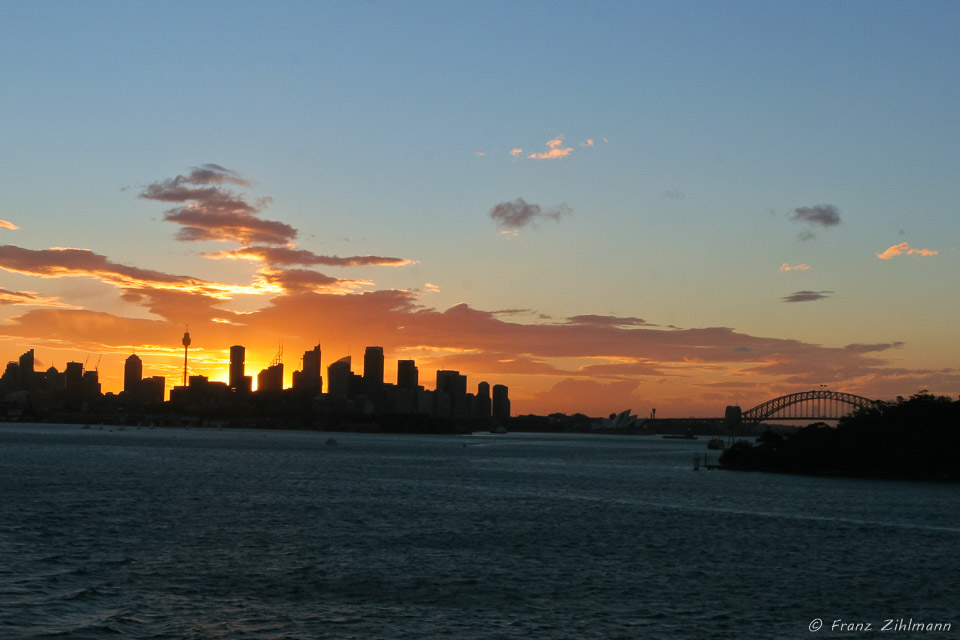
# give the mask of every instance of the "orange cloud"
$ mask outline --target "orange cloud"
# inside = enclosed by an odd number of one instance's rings
[[[17,230],[20,228],[13,223],[9,221],[0,219],[0,228],[4,229],[13,230]]]
[[[803,271],[808,270],[812,267],[806,264],[799,264],[792,266],[787,263],[783,263],[780,267],[779,272],[787,272],[800,270]]]
[[[510,151],[510,155],[514,157],[518,157],[523,153],[523,149],[521,148],[515,148]]]
[[[262,269],[258,275],[269,287],[278,287],[288,293],[297,293],[308,292],[338,294],[345,294],[367,286],[372,286],[373,282],[366,280],[350,280],[331,277],[311,270],[301,269]]]
[[[587,139],[582,143],[579,145],[582,147],[593,147],[596,140],[592,139]]]
[[[57,297],[44,296],[32,291],[18,292],[0,289],[0,306],[14,305],[23,306],[53,307],[74,308],[70,305],[64,303]]]
[[[104,256],[86,249],[68,248],[52,248],[44,250],[31,250],[12,245],[0,246],[0,268],[6,271],[45,278],[74,277],[91,277],[124,290],[163,290],[197,294],[223,300],[229,299],[233,294],[255,294],[279,292],[279,289],[265,289],[252,285],[234,285],[208,282],[187,276],[176,276],[152,270],[142,269],[112,262]]]
[[[904,242],[892,246],[880,253],[875,254],[879,259],[888,260],[900,255],[908,255],[931,256],[938,255],[938,251],[926,249],[911,249],[908,242]]]
[[[563,136],[559,136],[545,143],[549,150],[542,153],[531,153],[527,158],[536,159],[554,159],[566,157],[574,151],[572,147],[563,148]]]

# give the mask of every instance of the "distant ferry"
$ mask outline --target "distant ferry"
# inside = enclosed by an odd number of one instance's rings
[[[677,434],[663,435],[662,438],[667,439],[697,440],[698,436],[689,433],[681,435]]]

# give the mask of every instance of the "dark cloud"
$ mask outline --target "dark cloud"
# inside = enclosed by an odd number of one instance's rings
[[[780,299],[785,302],[803,302],[814,301],[828,298],[832,291],[800,291],[784,297]]]
[[[513,201],[499,203],[491,209],[489,214],[492,219],[496,221],[498,228],[510,230],[516,230],[531,226],[535,227],[538,220],[545,219],[557,221],[563,216],[569,214],[572,210],[564,203],[550,209],[542,209],[539,205],[527,203],[524,199],[518,198]]]
[[[903,347],[904,342],[899,342],[872,344],[865,344],[855,343],[844,346],[844,349],[851,352],[860,354],[865,353],[886,351],[886,350]]]
[[[836,206],[827,204],[822,204],[811,207],[802,207],[794,209],[790,216],[791,221],[799,222],[826,227],[838,225],[840,222],[839,210]]]
[[[566,319],[568,324],[581,325],[620,327],[635,326],[651,326],[644,319],[633,317],[622,317],[603,315],[579,315],[570,317]]]
[[[288,244],[297,234],[296,229],[282,222],[260,219],[257,214],[270,202],[270,198],[261,198],[251,205],[243,196],[218,186],[227,183],[249,187],[249,181],[239,177],[236,173],[214,164],[208,164],[194,169],[187,177],[182,175],[148,185],[138,196],[144,199],[184,204],[164,212],[164,220],[183,225],[176,237],[182,241],[199,241],[203,240],[234,241],[243,244],[259,243],[268,244]]]

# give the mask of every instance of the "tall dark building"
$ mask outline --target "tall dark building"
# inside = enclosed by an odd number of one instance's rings
[[[383,348],[378,346],[368,346],[365,351],[364,358],[363,387],[364,394],[371,398],[376,398],[381,394],[383,386],[384,374],[384,357]]]
[[[478,384],[477,397],[477,409],[478,417],[485,420],[491,417],[491,406],[490,386],[488,382],[483,381]]]
[[[328,394],[333,398],[346,400],[349,396],[350,392],[351,366],[351,356],[346,356],[328,366]]]
[[[165,388],[165,377],[161,376],[154,376],[141,380],[139,394],[142,401],[148,403],[154,403],[158,404],[164,402]]]
[[[494,419],[504,419],[510,417],[510,401],[508,397],[508,386],[498,384],[493,386],[492,407],[492,414]]]
[[[124,382],[123,391],[128,394],[133,395],[137,393],[142,379],[142,360],[136,354],[132,354],[126,359],[124,367]]]
[[[236,392],[249,391],[249,389],[244,389],[245,367],[245,347],[241,345],[230,346],[229,387],[231,391]]]
[[[451,405],[451,417],[457,418],[461,418],[465,416],[467,407],[467,377],[454,370],[438,370],[437,374],[436,389],[437,393],[445,394],[449,397]]]
[[[67,392],[78,393],[82,390],[83,364],[79,362],[67,362],[64,373],[65,381],[65,388]]]
[[[33,382],[35,367],[34,349],[30,349],[19,357],[19,367],[20,383],[23,388],[27,388],[31,386]]]
[[[258,375],[258,392],[278,392],[283,390],[283,364],[280,362],[274,364],[263,370]]]
[[[82,379],[82,389],[85,396],[96,396],[101,394],[101,385],[98,378],[98,371],[96,370],[83,372]]]
[[[405,389],[413,391],[417,390],[419,383],[418,370],[414,360],[399,360],[397,372],[397,387],[401,389]]]
[[[303,359],[302,370],[297,377],[296,388],[318,393],[322,392],[321,348],[319,344],[312,349],[304,352]]]

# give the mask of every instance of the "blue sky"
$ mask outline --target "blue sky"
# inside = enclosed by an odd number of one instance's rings
[[[955,392],[958,343],[951,328],[958,314],[958,93],[960,5],[954,2],[705,2],[511,3],[5,2],[0,4],[0,216],[20,229],[2,230],[4,242],[35,251],[64,246],[88,249],[123,265],[238,284],[256,277],[257,264],[210,260],[201,254],[226,249],[222,242],[177,243],[161,203],[137,197],[148,186],[212,162],[242,176],[247,199],[268,198],[258,215],[297,228],[296,246],[319,254],[392,256],[415,262],[400,268],[366,267],[324,269],[329,276],[368,280],[367,290],[416,290],[417,304],[440,312],[462,302],[482,311],[525,310],[508,317],[524,326],[589,314],[643,319],[662,328],[726,327],[745,334],[835,348],[865,343],[886,345],[874,376],[835,378],[836,385],[878,396],[919,383]],[[96,275],[53,279],[9,269],[0,275],[0,288],[59,297],[66,304],[123,318],[161,318],[172,325],[188,322],[130,302]],[[547,375],[510,378],[521,406],[543,409],[541,394],[567,378],[604,385],[635,383],[624,403],[653,402],[663,378],[627,375],[592,378],[572,361]],[[489,216],[493,206],[518,199],[565,215],[504,233]],[[698,397],[692,386],[718,383],[712,374],[690,371],[677,386],[676,406],[739,400]],[[840,224],[824,225],[795,219],[798,208],[834,207]],[[269,299],[249,295],[225,304],[232,310],[262,309]],[[766,377],[757,397],[802,382]],[[18,327],[3,350],[10,359],[31,333]],[[128,346],[91,339],[76,344],[119,354]],[[59,368],[71,347],[64,337],[47,358]],[[1,318],[12,321],[30,307],[8,303]],[[535,159],[555,139],[563,157]],[[906,242],[900,255],[881,261],[876,254]],[[821,296],[795,303],[783,300],[803,290]],[[363,337],[327,342],[361,349]],[[716,374],[741,379],[745,372],[725,366]]]

